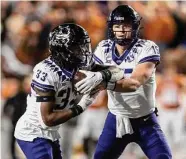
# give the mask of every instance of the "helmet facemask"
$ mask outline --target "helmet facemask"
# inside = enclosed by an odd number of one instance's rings
[[[70,55],[68,59],[70,64],[74,65],[79,68],[84,67],[88,67],[89,63],[92,58],[93,54],[92,53],[90,39],[88,38],[89,39],[85,39],[84,42],[79,42],[81,43],[74,44],[68,49],[69,53],[68,55]]]

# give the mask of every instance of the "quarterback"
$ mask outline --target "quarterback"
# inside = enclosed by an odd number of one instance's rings
[[[94,53],[94,57],[97,63],[109,66],[116,66],[121,69],[123,69],[124,74],[124,78],[115,82],[108,82],[106,86],[108,97],[108,104],[109,112],[101,135],[97,145],[94,157],[96,159],[115,159],[119,157],[130,142],[134,142],[138,144],[149,159],[171,159],[172,157],[168,144],[157,120],[155,109],[156,104],[155,97],[156,86],[155,79],[155,74],[156,66],[160,61],[160,55],[158,46],[153,42],[149,40],[145,40],[138,37],[141,17],[139,15],[133,8],[127,5],[121,5],[114,9],[111,13],[108,19],[108,39],[100,42],[97,47]],[[97,78],[96,74],[100,74],[100,72],[91,72],[94,74],[93,78],[87,77],[76,84],[77,90],[83,93],[87,93],[99,84],[100,82],[95,84],[94,80],[101,81],[96,79]]]
[[[15,137],[17,140],[18,144],[24,153],[27,159],[62,159],[59,143],[60,136],[58,132],[58,129],[61,124],[80,114],[90,105],[94,98],[88,94],[83,95],[79,103],[75,104],[76,95],[75,86],[74,88],[73,80],[76,73],[79,69],[92,69],[105,68],[95,64],[91,50],[90,39],[85,29],[78,25],[74,24],[64,24],[58,26],[51,31],[49,35],[49,46],[50,56],[39,63],[34,67],[31,85],[31,92],[27,98],[27,107],[26,111],[18,121],[15,130]],[[123,78],[122,70],[118,71],[119,74],[115,73],[116,76],[113,76],[112,70],[107,69],[98,74],[99,80],[109,81],[114,79],[118,80]]]

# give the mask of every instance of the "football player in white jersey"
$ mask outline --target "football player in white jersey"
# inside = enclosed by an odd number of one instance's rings
[[[136,142],[141,148],[145,154],[150,159],[171,159],[172,157],[171,152],[164,135],[157,121],[155,110],[156,103],[155,98],[156,85],[155,80],[155,74],[156,66],[160,61],[160,55],[158,47],[154,42],[138,38],[141,17],[138,14],[133,8],[127,5],[121,5],[114,9],[111,13],[108,20],[108,40],[104,40],[99,43],[95,51],[94,56],[95,59],[98,63],[106,65],[116,66],[124,70],[124,78],[116,82],[110,82],[107,84],[108,104],[109,111],[104,128],[98,142],[94,157],[96,159],[114,159],[119,158],[126,146],[131,142]],[[76,84],[77,90],[83,93],[87,93],[99,84],[101,80],[98,79],[97,72],[92,72],[91,78],[87,77]]]
[[[76,116],[83,112],[84,109],[88,106],[91,99],[86,95],[81,99],[79,104],[75,105],[74,101],[76,97],[72,83],[75,72],[76,73],[77,69],[83,66],[85,67],[89,62],[92,57],[90,46],[90,39],[86,31],[80,26],[73,24],[64,24],[58,26],[51,31],[49,37],[49,48],[51,55],[47,58],[35,66],[33,70],[33,76],[31,84],[31,94],[28,95],[27,100],[27,107],[26,111],[17,123],[15,130],[15,136],[20,147],[28,159],[51,159],[55,158],[58,159],[62,158],[58,139],[60,138],[58,131],[59,125]]]
[[[19,145],[27,158],[30,159],[61,159],[61,152],[59,144],[59,137],[58,129],[61,124],[80,114],[91,104],[93,97],[88,94],[83,96],[78,104],[75,103],[76,95],[74,88],[73,80],[76,73],[79,69],[92,69],[96,70],[106,68],[106,67],[94,64],[93,55],[91,51],[90,39],[85,29],[78,25],[74,24],[64,24],[58,26],[51,31],[49,35],[49,48],[51,55],[47,58],[35,66],[33,70],[33,75],[31,85],[31,94],[28,95],[27,100],[27,107],[26,111],[17,123],[15,130],[15,136]],[[115,68],[116,73],[113,76],[112,70],[105,70],[98,74],[99,80],[106,80],[106,81],[123,78],[123,73],[122,69]]]

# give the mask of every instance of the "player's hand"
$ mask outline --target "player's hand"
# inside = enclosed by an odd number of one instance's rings
[[[90,93],[92,89],[93,89],[100,84],[103,80],[102,74],[99,72],[93,72],[87,71],[86,73],[87,77],[80,81],[75,84],[76,89],[79,93],[84,94]]]
[[[88,94],[87,94],[83,95],[83,96],[77,105],[81,106],[83,110],[84,111],[87,107],[91,105],[95,98],[95,96],[98,94],[90,94],[92,95]]]

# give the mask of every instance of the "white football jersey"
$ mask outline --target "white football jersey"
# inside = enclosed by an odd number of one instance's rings
[[[38,94],[34,91],[34,87],[38,88],[43,91],[53,90],[56,92],[55,95],[55,102],[54,109],[68,109],[74,105],[74,102],[76,98],[76,96],[73,90],[72,81],[73,76],[76,70],[69,71],[64,69],[62,69],[54,63],[51,59],[51,57],[48,57],[48,58],[44,60],[35,66],[33,70],[33,76],[31,84],[31,92],[28,96],[27,99],[27,107],[26,111],[23,115],[19,120],[16,126],[15,133],[15,138],[27,141],[31,141],[35,138],[39,137],[46,138],[50,139],[54,141],[60,138],[58,131],[59,126],[49,127],[46,126],[43,122],[41,117],[40,108],[41,102],[37,102],[36,96],[37,98]]]
[[[109,40],[104,40],[99,43],[94,53],[94,58],[97,63],[107,65],[111,65],[116,66],[123,69],[125,74],[125,77],[128,78],[130,77],[133,71],[138,64],[149,61],[155,61],[159,62],[160,60],[159,48],[158,47],[154,42],[148,40],[138,39],[131,44],[130,48],[126,50],[124,54],[122,56],[118,56],[115,52],[115,44],[113,41]],[[147,115],[148,114],[154,111],[156,103],[155,102],[155,93],[156,89],[155,74],[155,68],[154,71],[152,75],[149,80],[136,91],[134,92],[120,93],[108,90],[108,107],[111,112],[116,115],[123,115],[130,118],[136,118]]]

